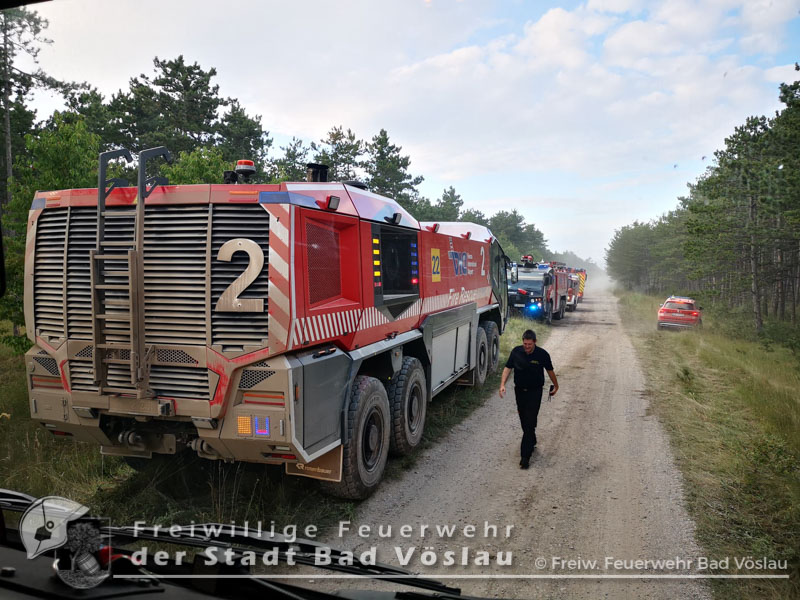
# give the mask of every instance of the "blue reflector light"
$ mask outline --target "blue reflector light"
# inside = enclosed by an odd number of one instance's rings
[[[265,416],[254,416],[255,426],[255,436],[270,436],[270,428],[269,417]]]

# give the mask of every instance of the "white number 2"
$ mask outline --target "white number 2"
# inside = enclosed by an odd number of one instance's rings
[[[215,306],[215,312],[264,312],[264,299],[243,299],[238,296],[243,292],[256,280],[264,265],[264,258],[263,251],[257,243],[249,239],[243,238],[235,238],[228,241],[221,246],[218,253],[217,260],[230,262],[235,252],[244,250],[249,256],[249,263],[245,271],[235,280],[229,286],[220,297]]]

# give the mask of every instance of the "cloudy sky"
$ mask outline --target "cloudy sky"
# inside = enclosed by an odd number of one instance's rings
[[[520,0],[354,0],[214,2],[203,0],[59,0],[31,7],[50,20],[47,36],[54,42],[40,53],[40,67],[58,79],[89,81],[107,96],[126,86],[130,76],[152,72],[152,57],[173,58],[179,54],[205,68],[216,67],[221,95],[237,97],[251,114],[259,114],[278,148],[294,136],[309,141],[319,139],[335,124],[353,129],[359,137],[370,138],[383,127],[411,158],[411,173],[425,176],[422,194],[435,199],[451,184],[470,206],[488,213],[515,208],[542,230],[554,250],[571,250],[600,262],[613,230],[636,219],[649,220],[674,207],[678,196],[699,176],[731,130],[752,114],[772,114],[778,107],[778,83],[798,79],[792,64],[800,59],[800,0],[593,0],[557,4]],[[37,96],[40,118],[59,106],[56,97]]]

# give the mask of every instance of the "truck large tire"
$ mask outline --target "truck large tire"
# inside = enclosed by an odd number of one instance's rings
[[[479,387],[484,385],[487,377],[489,362],[489,349],[487,341],[486,331],[482,328],[478,326],[476,333],[476,356],[475,377],[475,386]]]
[[[413,357],[404,357],[400,373],[391,383],[387,390],[391,413],[390,453],[396,456],[409,455],[421,442],[425,423],[427,404],[427,389],[424,370],[419,360]]]
[[[321,482],[322,491],[341,498],[354,499],[363,499],[370,495],[380,483],[387,461],[390,442],[390,408],[385,386],[377,379],[366,376],[357,376],[354,381],[347,413],[348,427],[348,434],[343,447],[342,478],[340,482]]]
[[[552,302],[548,302],[546,306],[546,310],[544,318],[544,322],[548,325],[552,325],[553,315],[553,307]]]
[[[499,366],[500,358],[500,340],[499,331],[497,325],[494,321],[484,321],[479,325],[485,330],[489,352],[488,373],[492,374],[496,372]]]

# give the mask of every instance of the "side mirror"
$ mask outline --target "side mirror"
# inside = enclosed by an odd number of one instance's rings
[[[702,308],[704,307],[700,306],[699,305],[698,310],[702,311],[704,309]]]

